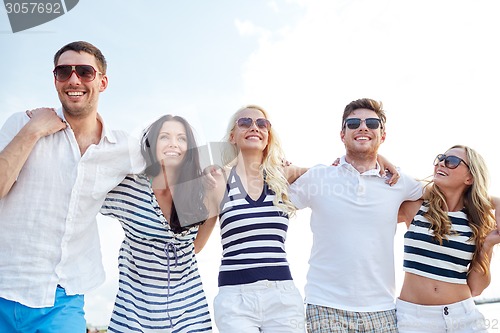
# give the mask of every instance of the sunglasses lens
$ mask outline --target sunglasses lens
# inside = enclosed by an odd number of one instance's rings
[[[94,68],[92,66],[88,65],[76,65],[75,68],[77,75],[84,81],[92,81],[95,77],[96,72]]]
[[[262,130],[267,130],[269,129],[271,125],[269,121],[267,119],[263,118],[259,118],[255,120],[257,127]]]
[[[457,168],[461,161],[458,157],[454,156],[447,156],[445,159],[445,166],[451,169]]]
[[[246,129],[250,128],[253,122],[254,121],[250,118],[239,118],[237,121],[238,128],[239,127],[245,129]]]
[[[434,161],[434,165],[436,166],[437,165],[444,160],[444,163],[446,167],[450,169],[454,169],[458,167],[462,160],[456,156],[447,156],[444,154],[441,154],[437,155]]]
[[[445,157],[443,154],[438,154],[440,155],[437,155],[433,163],[434,165],[435,166],[439,164]]]
[[[380,120],[377,118],[368,118],[364,120],[366,125],[369,129],[378,129],[380,124]]]
[[[54,75],[57,81],[66,81],[70,76],[72,72],[72,66],[66,65],[59,65],[61,66],[56,66],[54,70]]]
[[[355,129],[359,128],[359,127],[361,123],[361,119],[357,118],[349,118],[345,120],[345,125],[350,129]]]

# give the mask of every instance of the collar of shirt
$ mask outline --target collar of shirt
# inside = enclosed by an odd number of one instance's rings
[[[113,132],[108,127],[98,112],[97,115],[97,119],[101,122],[102,126],[101,142],[105,137],[109,143],[116,143],[117,139]],[[58,108],[56,112],[59,117],[65,121],[68,127],[66,128],[71,129],[71,125],[67,122],[65,117],[62,108]]]
[[[346,161],[346,157],[345,155],[340,158],[340,161],[339,166],[340,166],[351,172],[354,172],[361,175],[366,176],[377,176],[382,178],[381,174],[380,176],[380,171],[381,169],[379,164],[377,160],[376,164],[376,168],[368,170],[362,173],[358,173],[360,172],[354,168],[351,164]]]

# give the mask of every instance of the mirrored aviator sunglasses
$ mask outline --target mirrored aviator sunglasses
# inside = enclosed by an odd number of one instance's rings
[[[382,126],[381,120],[378,118],[368,118],[364,119],[356,118],[346,118],[344,122],[344,127],[346,127],[352,130],[356,129],[360,127],[362,122],[364,122],[367,128],[372,129],[377,129]]]
[[[442,154],[438,154],[435,159],[433,165],[434,163],[434,167],[444,160],[444,163],[446,167],[450,169],[454,169],[456,168],[462,163],[469,168],[470,168],[468,164],[462,159],[459,157],[452,155],[446,156],[448,155]]]
[[[102,74],[96,71],[93,66],[89,65],[59,65],[54,68],[53,72],[54,76],[57,81],[62,82],[67,81],[71,76],[74,71],[76,74],[82,81],[87,82],[93,81],[95,78],[97,73]]]
[[[255,119],[255,122],[252,118],[244,117],[243,118],[239,118],[236,122],[237,126],[242,129],[248,129],[255,123],[258,129],[262,130],[267,131],[271,128],[271,124],[270,121],[264,118],[259,118]]]

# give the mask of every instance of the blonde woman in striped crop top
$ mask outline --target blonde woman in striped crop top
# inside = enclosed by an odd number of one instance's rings
[[[468,147],[458,145],[435,157],[433,178],[426,189],[424,200],[404,203],[400,209],[399,220],[407,222],[408,228],[404,242],[404,265],[405,277],[400,295],[396,302],[399,333],[418,332],[487,332],[486,323],[483,316],[475,306],[472,297],[480,295],[490,282],[490,262],[494,246],[500,242],[500,234],[495,225],[494,208],[495,204],[488,194],[488,172],[483,158],[474,150]]]

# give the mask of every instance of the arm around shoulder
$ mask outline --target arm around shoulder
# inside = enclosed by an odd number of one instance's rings
[[[204,247],[208,241],[209,238],[212,232],[216,222],[218,218],[217,216],[209,216],[209,217],[204,223],[199,226],[198,232],[194,241],[194,245],[195,251],[196,254],[200,252]]]
[[[494,246],[500,243],[500,232],[497,230],[493,230],[487,235],[480,252],[479,256],[471,266],[467,279],[467,283],[471,291],[472,297],[478,296],[488,287],[491,281],[490,266]],[[487,269],[486,273],[479,263],[482,262],[486,265],[488,270]]]
[[[210,186],[210,188],[205,190],[206,195],[205,198],[205,203],[208,210],[208,219],[198,228],[198,233],[194,242],[195,249],[195,253],[199,253],[206,244],[218,219],[220,204],[223,198],[226,188],[226,170],[219,168],[211,168],[207,175],[211,179],[208,181],[206,186]]]
[[[291,164],[284,167],[285,176],[289,184],[290,184],[294,183],[297,179],[309,170],[309,168],[299,167]]]
[[[66,127],[66,124],[57,115],[53,109],[36,109],[40,112],[30,113],[31,118],[19,131],[5,147],[0,153],[0,169],[4,171],[0,175],[0,198],[4,197],[9,193],[21,170],[39,139],[43,137],[54,133]]]
[[[414,201],[404,201],[401,205],[398,212],[398,223],[403,222],[405,222],[408,228],[417,213],[423,201],[424,200],[416,200]]]

